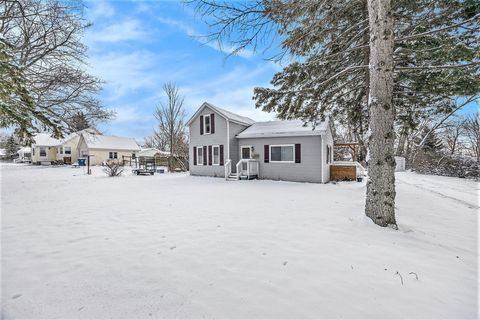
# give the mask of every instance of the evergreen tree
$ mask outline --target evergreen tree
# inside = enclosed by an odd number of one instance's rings
[[[11,135],[7,140],[5,146],[7,158],[13,159],[15,157],[18,150],[18,145],[13,135]]]
[[[71,132],[77,132],[86,129],[90,127],[90,124],[85,114],[84,113],[80,111],[73,115],[73,116],[69,122],[69,127]]]

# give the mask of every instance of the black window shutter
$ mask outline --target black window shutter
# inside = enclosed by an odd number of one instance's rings
[[[207,165],[207,146],[203,146],[203,165]]]
[[[193,147],[193,157],[194,165],[197,165],[197,147]]]
[[[208,165],[210,165],[211,167],[212,163],[212,147],[210,144],[208,147]]]
[[[203,118],[204,118],[202,114],[200,117],[200,135],[203,135],[204,131],[204,122]]]
[[[215,119],[214,115],[216,114],[212,113],[210,116],[210,118],[211,134],[214,134],[215,132]]]
[[[222,145],[221,144],[219,148],[220,150],[219,149],[220,157],[220,165],[223,166],[224,164],[224,146]]]
[[[295,144],[295,163],[301,163],[301,144]]]
[[[269,163],[269,145],[264,145],[264,161],[265,163]]]

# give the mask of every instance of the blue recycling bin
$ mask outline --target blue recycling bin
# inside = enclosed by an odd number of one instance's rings
[[[78,159],[78,162],[79,166],[85,166],[86,164],[86,159]]]

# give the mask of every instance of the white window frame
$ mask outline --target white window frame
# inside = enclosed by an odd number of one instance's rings
[[[295,145],[293,144],[280,144],[278,145],[269,145],[269,162],[272,163],[295,163]],[[278,161],[272,160],[272,147],[292,147],[293,154],[292,161]]]
[[[204,135],[211,134],[211,116],[209,113],[208,115],[204,115],[203,118]],[[209,122],[209,131],[207,132],[206,120],[208,116]]]
[[[204,153],[203,150],[203,146],[199,146],[201,147],[197,147],[197,165],[203,166],[203,158],[205,155],[203,153]],[[199,150],[201,150],[202,152],[202,157],[202,161],[200,161]],[[207,158],[207,162],[208,164],[208,160]]]
[[[220,164],[220,146],[218,145],[213,145],[212,148],[212,165],[215,166],[219,166]],[[218,163],[215,163],[215,160],[214,151],[216,147],[218,150]]]
[[[71,147],[66,147],[64,149],[64,154],[68,154],[71,155],[72,154],[72,150]],[[67,153],[67,148],[69,149],[69,153]]]
[[[118,159],[118,153],[115,151],[109,151],[109,159],[113,160]]]
[[[47,157],[48,153],[47,147],[41,146],[39,148],[39,157]],[[46,154],[42,155],[42,149],[44,149],[44,153]]]

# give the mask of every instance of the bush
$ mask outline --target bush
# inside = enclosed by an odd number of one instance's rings
[[[449,155],[438,152],[420,152],[417,156],[415,163],[411,167],[412,171],[424,174],[429,174],[462,178],[479,179],[479,163],[477,158],[466,156]]]
[[[122,168],[118,162],[114,161],[108,160],[105,164],[104,172],[108,175],[106,176],[113,177],[120,176],[123,172],[124,169]]]

